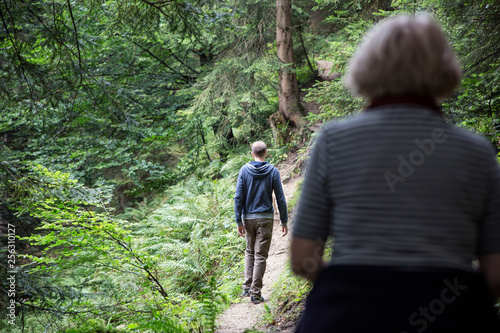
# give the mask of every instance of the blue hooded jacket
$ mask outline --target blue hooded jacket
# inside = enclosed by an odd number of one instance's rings
[[[244,165],[239,172],[234,200],[235,204],[235,218],[238,226],[243,226],[242,218],[250,219],[267,218],[273,218],[274,211],[272,200],[272,192],[274,191],[280,215],[281,226],[286,226],[288,217],[287,212],[286,200],[284,195],[280,177],[278,170],[272,165],[267,162],[252,161]]]

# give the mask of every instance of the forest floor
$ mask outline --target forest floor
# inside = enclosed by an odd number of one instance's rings
[[[264,331],[268,331],[264,318],[266,314],[265,304],[272,296],[272,289],[275,282],[283,272],[289,259],[289,248],[291,236],[291,232],[293,227],[291,216],[293,212],[289,211],[289,225],[288,235],[282,238],[282,232],[279,223],[279,215],[275,214],[273,230],[273,236],[263,282],[262,294],[266,302],[256,305],[250,302],[250,299],[246,297],[242,299],[240,303],[233,303],[217,320],[218,328],[217,333],[232,333],[253,332],[256,330]],[[297,161],[303,160],[302,156],[297,156],[297,154],[290,154],[286,160],[277,165],[283,184],[283,188],[287,203],[297,192],[297,186],[302,177],[302,172],[295,173],[299,168]],[[302,102],[307,112],[316,113],[320,112],[318,104],[314,102],[304,102],[305,93],[301,93]],[[290,333],[294,331],[294,327],[281,329],[279,327],[273,326],[270,332]],[[321,125],[317,123],[309,127],[310,131],[314,132],[318,131]]]

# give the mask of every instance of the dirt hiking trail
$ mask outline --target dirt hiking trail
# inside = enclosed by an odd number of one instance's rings
[[[241,333],[248,329],[258,329],[267,330],[262,327],[262,318],[265,312],[265,305],[271,297],[272,289],[275,282],[283,271],[289,258],[289,245],[291,237],[290,220],[288,224],[289,228],[288,235],[282,238],[282,232],[279,223],[279,215],[275,214],[272,240],[266,267],[266,271],[263,280],[263,287],[262,292],[265,302],[257,305],[251,303],[249,297],[245,297],[241,299],[241,303],[233,303],[217,320],[218,327],[217,333]],[[283,184],[283,188],[287,204],[296,190],[297,184],[301,177],[292,177],[292,173],[295,167],[293,162],[294,158],[290,158],[278,166]],[[272,332],[292,333],[293,329],[278,330],[274,327]]]

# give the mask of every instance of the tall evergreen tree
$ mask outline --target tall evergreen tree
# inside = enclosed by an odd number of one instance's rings
[[[294,127],[301,128],[305,121],[301,118],[304,114],[304,108],[300,101],[297,79],[294,69],[293,38],[292,33],[292,4],[291,0],[276,0],[276,32],[277,54],[280,61],[287,65],[279,70],[279,110],[284,117]]]

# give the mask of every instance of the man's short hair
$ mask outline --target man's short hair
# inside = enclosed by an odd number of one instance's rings
[[[369,100],[384,96],[405,94],[424,95],[436,98],[444,98],[450,96],[459,83],[461,76],[461,70],[455,55],[438,23],[429,14],[419,14],[415,16],[401,15],[387,19],[380,23],[370,30],[349,63],[348,71],[344,80],[344,84],[356,94]]]
[[[254,155],[260,158],[264,157],[267,150],[267,148],[266,144],[262,141],[257,141],[252,144],[251,149]]]

